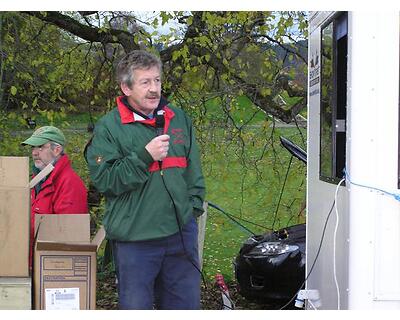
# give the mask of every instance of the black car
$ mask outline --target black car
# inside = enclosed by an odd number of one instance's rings
[[[238,285],[238,290],[241,295],[250,300],[255,300],[261,302],[271,303],[289,301],[302,287],[305,277],[305,241],[306,237],[305,224],[299,224],[273,232],[258,236],[253,236],[244,243],[239,253],[234,262],[235,271],[235,275]]]
[[[305,223],[296,225],[263,234],[250,237],[242,246],[234,262],[235,275],[238,286],[239,293],[247,299],[265,303],[280,303],[283,305],[291,300],[304,285],[306,256],[305,255],[306,227]],[[285,138],[281,137],[281,144],[294,156],[306,164],[307,158],[306,153],[299,147]]]

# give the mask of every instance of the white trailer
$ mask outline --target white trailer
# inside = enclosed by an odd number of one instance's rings
[[[308,126],[307,203],[306,286],[301,295],[307,299],[306,309],[400,309],[400,224],[399,155],[399,59],[400,15],[399,11],[383,12],[354,12],[311,12],[309,23]],[[347,177],[343,182],[344,171]]]

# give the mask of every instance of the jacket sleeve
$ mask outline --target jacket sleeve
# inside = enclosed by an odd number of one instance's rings
[[[113,135],[104,123],[99,122],[96,126],[93,136],[86,149],[85,156],[88,165],[90,177],[97,190],[107,196],[118,196],[128,191],[131,191],[136,189],[148,180],[150,174],[148,168],[153,161],[151,156],[144,147],[138,152],[131,152],[124,156],[119,146],[120,142],[115,139]]]
[[[196,140],[193,126],[191,120],[186,116],[190,134],[190,147],[187,155],[188,165],[187,169],[185,173],[185,178],[188,188],[189,197],[191,202],[193,206],[193,214],[197,217],[204,214],[203,203],[205,196],[205,183],[204,178],[202,173],[200,156],[198,146]]]

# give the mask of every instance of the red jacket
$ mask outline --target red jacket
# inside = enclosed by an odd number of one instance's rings
[[[81,214],[88,213],[87,196],[87,190],[82,180],[73,170],[67,155],[62,155],[55,165],[54,169],[43,183],[39,192],[36,196],[35,193],[35,189],[32,187],[31,194],[31,247],[33,247],[35,219],[35,214]]]

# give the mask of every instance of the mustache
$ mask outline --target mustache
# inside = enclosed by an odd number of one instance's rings
[[[148,95],[145,97],[149,99],[160,98],[160,95],[156,94],[152,95]]]

